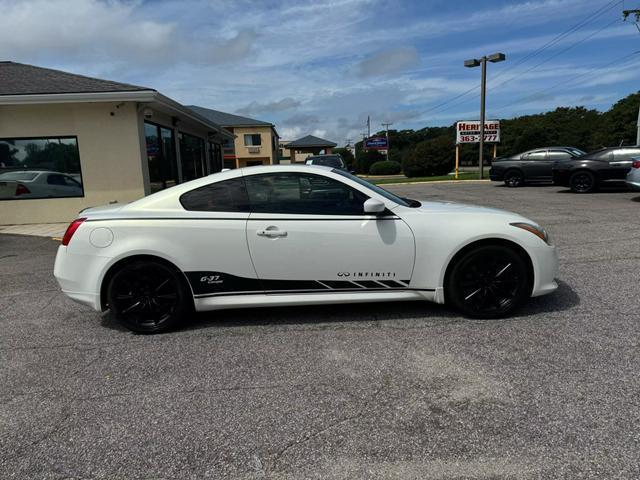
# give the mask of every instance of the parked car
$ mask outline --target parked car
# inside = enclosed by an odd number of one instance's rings
[[[134,331],[153,333],[173,327],[193,308],[198,311],[243,307],[423,300],[449,304],[470,317],[489,318],[508,315],[529,297],[548,294],[557,288],[558,257],[543,228],[520,215],[499,210],[444,202],[407,200],[342,170],[316,166],[284,165],[251,167],[222,172],[172,187],[131,203],[87,209],[68,227],[56,256],[54,274],[65,295],[100,312],[109,308],[117,319]]]
[[[518,187],[527,183],[552,182],[553,178],[552,167],[554,162],[560,160],[571,160],[580,157],[586,153],[576,147],[544,147],[509,156],[499,157],[493,160],[489,174],[492,181],[503,181],[509,187]]]
[[[605,182],[616,181],[620,182],[625,180],[627,174],[631,168],[632,158],[640,155],[640,146],[626,146],[604,148],[587,154],[575,160],[566,160],[556,162],[553,167],[553,178],[554,184],[569,187],[576,193],[588,193],[594,191]]]
[[[0,174],[0,199],[44,198],[55,197],[66,197],[81,196],[83,193],[82,184],[69,175],[60,172],[39,170],[17,170],[15,171],[5,172]]]
[[[630,189],[640,191],[640,157],[632,158],[632,163],[631,168],[627,175],[626,182]]]
[[[333,168],[338,168],[342,170],[348,170],[340,154],[325,154],[323,155],[318,155],[308,156],[305,161],[305,165],[312,165],[325,166]]]

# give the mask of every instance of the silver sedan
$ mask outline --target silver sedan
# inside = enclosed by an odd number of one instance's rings
[[[626,182],[630,189],[640,191],[640,157],[634,157],[632,163],[632,167],[628,173],[626,177]]]

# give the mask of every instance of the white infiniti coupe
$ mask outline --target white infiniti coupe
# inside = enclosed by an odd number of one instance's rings
[[[132,203],[86,209],[70,225],[57,252],[54,274],[65,295],[100,312],[108,309],[131,330],[147,333],[164,331],[179,324],[182,317],[192,309],[203,311],[239,307],[412,300],[427,300],[451,305],[468,317],[489,318],[508,315],[528,297],[548,294],[557,288],[558,257],[543,228],[516,213],[459,204],[403,199],[344,171],[316,166],[285,165],[245,168],[218,173],[155,193]]]

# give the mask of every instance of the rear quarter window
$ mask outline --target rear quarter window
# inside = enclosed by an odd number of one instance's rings
[[[186,210],[195,211],[226,212],[250,212],[247,192],[243,178],[236,178],[210,184],[190,191],[183,194],[180,198],[180,203]]]

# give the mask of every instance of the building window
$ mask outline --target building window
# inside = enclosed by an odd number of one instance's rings
[[[7,200],[45,198],[82,197],[84,195],[78,147],[76,137],[49,137],[45,138],[22,138],[0,139],[0,200]]]
[[[244,142],[245,146],[260,146],[261,144],[261,135],[259,134],[245,134],[244,137]]]
[[[150,187],[151,193],[173,186],[179,183],[177,159],[175,152],[175,144],[173,131],[171,129],[147,122],[144,123],[147,158],[149,170]]]
[[[234,139],[233,139],[226,137],[223,140],[222,146],[223,150],[223,153],[227,155],[231,155],[235,154],[235,144]]]
[[[183,181],[187,181],[202,177],[207,175],[205,159],[205,144],[203,139],[192,135],[180,132],[180,146],[182,173]]]

